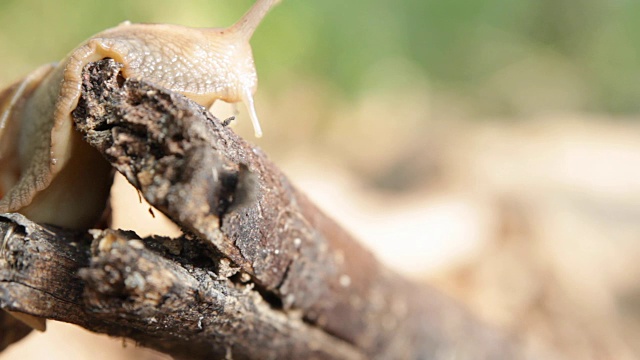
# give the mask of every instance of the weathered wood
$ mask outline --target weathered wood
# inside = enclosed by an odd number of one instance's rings
[[[217,271],[216,276],[231,281],[227,290],[219,290],[230,299],[241,296],[258,299],[274,318],[287,320],[276,327],[307,329],[309,336],[319,336],[320,357],[359,357],[396,359],[515,359],[516,354],[511,340],[474,319],[453,301],[431,288],[416,285],[381,265],[374,256],[296,190],[264,153],[237,136],[200,106],[177,94],[119,76],[120,66],[109,59],[87,66],[84,75],[83,94],[74,115],[77,128],[143,195],[148,201],[191,234],[190,239],[171,243],[176,247],[196,246],[201,256],[178,261],[188,271],[205,271],[236,268],[238,273],[229,279]],[[237,336],[239,329],[244,336],[269,336],[270,329],[261,323],[249,327],[223,326],[205,338],[194,338],[191,332],[199,317],[182,309],[204,310],[202,321],[215,323],[220,313],[208,313],[197,301],[201,295],[196,289],[209,287],[206,275],[189,280],[182,287],[172,280],[185,270],[168,270],[167,252],[153,252],[153,260],[134,248],[113,254],[104,262],[92,259],[73,284],[86,284],[83,300],[92,316],[112,325],[113,329],[82,323],[86,328],[115,335],[131,337],[146,345],[175,354],[188,349],[210,349],[217,357],[229,345],[239,357],[267,358],[275,353],[260,353],[258,349],[272,344],[255,340],[249,350]],[[184,299],[172,298],[171,303],[179,305],[178,316],[169,316],[170,307],[162,308],[155,297],[175,287],[187,295]],[[184,342],[169,349],[160,348],[152,339],[170,335]],[[145,260],[145,269],[122,279],[135,258]],[[294,337],[282,342],[310,350],[309,342],[286,332],[280,335]],[[121,293],[131,282],[143,284],[138,291]],[[161,326],[145,327],[141,326],[162,318]],[[31,309],[29,313],[69,321]],[[237,319],[255,315],[239,311]],[[151,306],[145,306],[146,294],[151,294]],[[155,278],[157,288],[146,289]],[[152,248],[151,242],[146,240],[144,249]],[[295,358],[288,355],[276,354],[281,358]]]
[[[4,261],[0,263],[0,306],[6,309],[77,324],[92,331],[130,338],[144,345],[184,359],[208,359],[223,358],[229,354],[238,359],[301,359],[305,358],[328,359],[361,359],[364,355],[353,346],[333,337],[306,323],[302,319],[272,308],[253,287],[252,283],[233,279],[234,272],[222,262],[217,263],[210,259],[202,243],[185,238],[174,239],[156,238],[139,239],[134,233],[114,230],[93,231],[92,235],[37,225],[18,214],[0,216],[0,235],[11,229],[13,234],[6,247]]]

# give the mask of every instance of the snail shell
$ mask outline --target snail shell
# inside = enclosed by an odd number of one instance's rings
[[[279,0],[257,0],[253,7],[235,24],[228,28],[212,28],[196,29],[176,25],[124,23],[95,35],[72,51],[61,63],[42,66],[20,81],[0,92],[0,212],[20,212],[34,221],[72,228],[90,228],[100,216],[104,208],[111,182],[109,164],[75,132],[72,125],[71,112],[77,105],[81,89],[81,71],[87,63],[110,57],[124,65],[122,73],[125,78],[141,79],[182,94],[208,108],[217,100],[229,102],[244,102],[248,108],[257,138],[262,134],[252,98],[257,88],[257,77],[249,41],[253,33],[266,14]]]

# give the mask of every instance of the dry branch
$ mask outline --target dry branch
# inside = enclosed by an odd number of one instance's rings
[[[75,290],[77,314],[54,315],[40,308],[8,307],[12,309],[79,324],[91,330],[132,338],[144,344],[181,357],[188,349],[196,352],[190,358],[218,356],[231,347],[237,358],[297,358],[305,352],[320,358],[356,358],[501,359],[515,359],[511,341],[475,320],[451,300],[431,288],[418,286],[382,266],[371,254],[301,194],[258,148],[252,147],[198,105],[177,94],[119,76],[120,65],[109,59],[86,67],[83,94],[74,116],[77,128],[155,207],[169,216],[189,234],[189,239],[170,241],[172,247],[189,248],[189,256],[158,250],[151,239],[136,243],[131,234],[108,232],[109,236],[128,240],[94,243],[94,258],[69,269],[67,286]],[[225,307],[203,306],[202,295],[214,292],[218,293],[204,303],[211,304],[223,294],[225,305],[235,301],[243,311],[227,313]],[[49,289],[45,283],[27,287],[48,295],[65,289]],[[252,326],[220,326],[220,322],[237,325],[245,321]],[[285,344],[270,353],[264,348]],[[27,300],[19,296],[11,299],[16,303]],[[163,290],[172,294],[169,300],[163,297]],[[7,308],[7,299],[0,299],[0,304]],[[55,246],[64,247],[60,241],[52,240]],[[81,277],[73,277],[81,267]],[[97,245],[105,243],[106,251]]]
[[[94,231],[92,236],[34,224],[19,214],[0,216],[0,232],[12,229],[13,235],[7,246],[4,266],[0,266],[0,280],[3,289],[0,304],[6,309],[77,324],[93,331],[131,338],[141,344],[184,359],[203,359],[222,358],[229,354],[237,358],[281,358],[360,359],[363,355],[353,347],[320,331],[301,320],[272,309],[252,287],[251,283],[234,283],[224,275],[230,273],[205,256],[208,252],[201,243],[187,239],[150,238],[141,240],[131,232],[108,230]]]

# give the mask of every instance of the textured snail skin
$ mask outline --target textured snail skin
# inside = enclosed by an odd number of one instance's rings
[[[110,186],[110,166],[96,151],[88,146],[73,129],[71,112],[77,105],[81,89],[81,73],[86,64],[109,57],[123,64],[123,76],[147,81],[182,94],[208,108],[218,99],[231,103],[244,102],[248,108],[257,137],[262,136],[252,97],[257,87],[257,77],[249,41],[254,31],[266,14],[279,0],[257,0],[253,7],[233,26],[222,29],[208,28],[198,29],[174,25],[125,23],[97,34],[75,49],[61,63],[41,67],[19,82],[0,92],[0,213],[20,212],[34,221],[72,228],[89,228],[96,222],[104,209]]]

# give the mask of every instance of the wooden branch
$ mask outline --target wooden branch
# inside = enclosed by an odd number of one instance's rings
[[[57,299],[75,299],[72,313],[48,313],[36,299],[32,307],[20,303],[31,298],[20,295],[0,303],[5,308],[76,323],[95,331],[129,337],[178,357],[201,358],[219,357],[230,347],[237,358],[308,358],[309,354],[322,358],[402,358],[513,359],[517,357],[511,340],[477,321],[448,298],[431,288],[418,286],[382,266],[372,255],[300,193],[260,150],[241,139],[201,107],[182,96],[119,76],[120,65],[108,59],[85,67],[82,97],[73,115],[79,132],[157,208],[186,230],[189,239],[156,241],[171,243],[169,248],[190,249],[187,256],[157,249],[152,240],[135,241],[132,234],[108,231],[94,240],[92,260],[69,267],[64,286],[74,289],[74,297],[57,295],[61,289],[27,275],[21,278],[40,282],[21,287],[43,294],[40,298],[55,303]],[[14,216],[8,218],[26,229],[36,226]],[[40,241],[46,232],[31,231],[33,241]],[[52,240],[63,258],[66,251],[60,241]]]
[[[192,359],[224,358],[228,353],[236,358],[283,358],[362,359],[362,354],[353,347],[303,322],[301,318],[290,317],[270,307],[250,283],[233,282],[228,276],[233,272],[208,258],[206,249],[198,242],[187,239],[149,238],[141,240],[132,232],[109,230],[77,233],[36,225],[17,213],[0,217],[0,230],[12,229],[13,234],[7,246],[4,266],[0,267],[0,280],[3,289],[0,305],[5,309],[78,324],[92,331],[131,338],[143,345],[168,353],[177,358]]]

